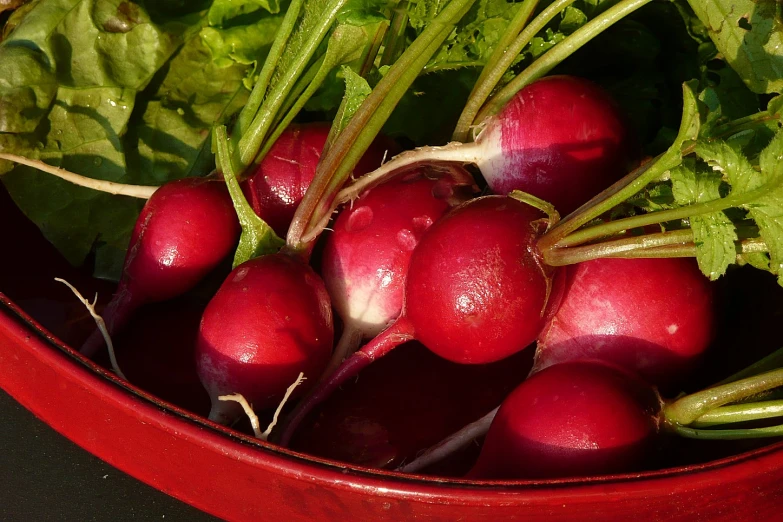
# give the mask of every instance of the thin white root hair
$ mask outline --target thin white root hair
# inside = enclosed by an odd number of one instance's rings
[[[465,447],[479,437],[486,434],[499,408],[499,406],[480,419],[466,426],[430,448],[410,462],[398,467],[397,471],[410,473],[419,471],[429,466],[442,460],[448,456]]]
[[[39,160],[35,160],[16,155],[4,153],[0,153],[0,158],[30,167],[52,175],[69,182],[75,185],[115,195],[121,195],[144,199],[149,199],[152,195],[159,187],[155,186],[132,185],[119,183],[91,178],[70,172],[64,169],[47,164]]]
[[[262,435],[265,441],[271,433],[274,427],[277,425],[279,416],[284,406],[296,388],[306,380],[303,372],[300,372],[294,383],[288,387],[284,396],[277,408],[274,414],[271,422],[268,426],[266,430]]]
[[[97,292],[91,304],[74,286],[64,279],[59,278],[55,278],[55,281],[62,283],[67,286],[84,305],[94,320],[106,343],[110,360],[113,371],[121,378],[127,381],[129,381],[121,370],[117,362],[111,337],[109,334],[103,319],[95,310],[95,306],[97,302]]]
[[[231,394],[229,395],[222,395],[217,397],[221,401],[233,401],[238,403],[243,409],[250,421],[255,437],[266,441],[266,438],[260,429],[260,423],[258,417],[253,410],[251,406],[244,397],[242,394]]]
[[[270,423],[263,433],[260,429],[260,422],[258,417],[253,410],[251,405],[247,401],[242,394],[234,394],[217,396],[220,401],[233,401],[238,403],[243,409],[250,421],[255,437],[266,442],[274,427],[277,425],[279,416],[284,406],[295,389],[305,380],[304,373],[300,372],[295,382],[288,387],[284,396],[277,408]]]

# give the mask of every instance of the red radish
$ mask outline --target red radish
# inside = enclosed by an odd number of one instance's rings
[[[334,204],[341,204],[360,191],[405,166],[428,161],[446,161],[477,164],[491,190],[497,194],[507,194],[516,188],[552,203],[561,214],[568,214],[623,176],[638,156],[638,146],[629,126],[608,93],[588,80],[570,76],[553,76],[540,79],[519,91],[497,115],[488,121],[473,143],[465,144],[455,142],[443,147],[424,147],[400,154],[380,168],[340,192]]]
[[[607,92],[597,85],[585,79],[569,76],[549,76],[541,79],[522,89],[484,129],[477,140],[484,147],[484,153],[477,163],[492,191],[499,194],[506,194],[514,190],[522,190],[552,203],[561,214],[568,214],[622,177],[638,154],[630,129],[618,107]]]
[[[197,178],[187,178],[167,183],[155,191],[143,208],[133,230],[121,280],[117,290],[103,314],[109,334],[113,334],[123,327],[135,309],[147,303],[163,301],[180,295],[191,289],[231,253],[236,244],[240,228],[236,214],[224,182]],[[83,354],[90,356],[104,343],[100,332],[96,331],[80,349]]]
[[[639,469],[650,454],[657,431],[660,400],[651,387],[627,371],[600,361],[583,360],[554,365],[532,376],[516,388],[502,404],[488,432],[479,459],[467,477],[475,479],[505,479],[571,477],[615,473]]]
[[[715,326],[712,284],[700,272],[695,260],[682,258],[656,259],[605,259],[594,260],[566,267],[566,289],[558,310],[539,338],[534,372],[554,364],[581,358],[595,358],[609,361],[634,371],[652,384],[666,386],[682,381],[697,364],[710,344]]]
[[[285,392],[302,371],[313,383],[322,372],[329,358],[334,339],[331,304],[323,282],[309,266],[286,254],[273,254],[247,261],[233,270],[204,310],[197,339],[196,358],[199,376],[212,401],[211,420],[225,424],[231,423],[244,413],[237,403],[217,400],[219,395],[240,393],[258,410],[277,405]]]
[[[459,188],[473,185],[471,174],[459,167],[420,167],[372,189],[339,215],[328,238],[323,252],[322,275],[333,304],[344,325],[344,330],[327,374],[358,348],[360,340],[375,337],[402,312],[403,286],[411,254],[425,231],[451,207],[466,200],[468,193],[460,193]]]
[[[331,127],[331,123],[312,123],[301,125],[291,125],[281,134],[255,171],[242,185],[245,196],[255,212],[281,237],[285,236],[297,208],[313,178]],[[389,155],[397,152],[397,145],[390,139],[381,136],[373,142],[354,170],[357,175],[371,171],[380,166],[388,151]]]
[[[369,364],[403,342],[416,338],[436,354],[454,362],[477,364],[497,361],[523,349],[535,340],[547,321],[549,304],[557,301],[557,289],[550,300],[555,272],[541,263],[535,248],[543,215],[536,209],[507,196],[488,196],[472,200],[455,208],[434,224],[423,236],[412,254],[405,286],[405,306],[402,314],[390,327],[344,362],[331,378],[324,381],[294,411],[282,436],[282,443],[286,444],[298,423],[311,408],[326,398],[337,386]]]

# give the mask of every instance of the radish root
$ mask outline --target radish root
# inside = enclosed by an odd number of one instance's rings
[[[296,388],[306,379],[301,371],[294,383],[288,387],[284,396],[277,408],[270,423],[263,433],[260,429],[260,422],[252,407],[241,394],[223,395],[217,398],[222,401],[233,401],[238,403],[243,409],[249,419],[256,438],[266,441],[274,428],[277,424],[279,416],[284,406]]]
[[[486,434],[499,408],[499,406],[480,419],[466,426],[430,448],[409,463],[398,467],[396,471],[406,472],[410,473],[419,471],[431,465],[440,461],[469,444],[477,438]]]
[[[77,289],[66,280],[59,278],[55,278],[55,281],[62,283],[67,286],[84,305],[95,321],[98,328],[103,336],[106,343],[113,371],[121,378],[127,381],[129,381],[121,370],[117,362],[111,337],[108,332],[104,320],[95,310],[95,305],[97,302],[97,292],[92,303],[85,299]]]
[[[146,186],[125,184],[91,178],[70,172],[64,169],[47,164],[39,160],[35,160],[12,154],[0,153],[0,158],[30,167],[52,175],[76,185],[115,195],[123,195],[143,199],[149,199],[151,196],[159,187],[155,186]]]

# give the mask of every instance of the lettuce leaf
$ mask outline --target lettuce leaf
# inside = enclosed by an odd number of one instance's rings
[[[0,82],[0,150],[44,161],[90,177],[136,184],[158,185],[180,177],[206,175],[213,167],[210,132],[215,122],[227,121],[245,102],[249,93],[243,82],[254,65],[247,60],[230,59],[206,46],[202,31],[214,29],[225,42],[232,38],[232,30],[209,28],[204,2],[192,2],[185,6],[174,0],[146,5],[122,0],[37,0],[0,46],[0,67],[5,72]],[[79,265],[93,252],[96,276],[118,279],[131,232],[143,201],[103,194],[74,186],[28,168],[0,163],[1,178],[15,202],[72,264]],[[256,59],[261,59],[277,28],[277,18],[267,14],[241,28],[256,45]]]

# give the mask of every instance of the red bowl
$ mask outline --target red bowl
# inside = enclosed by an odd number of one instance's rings
[[[39,297],[52,291],[42,283],[57,274],[92,290],[101,285],[53,260],[58,256],[29,223],[14,209],[4,194],[0,194],[0,217],[4,224],[0,241],[11,254],[2,257],[0,275],[0,387],[58,432],[113,466],[170,495],[214,515],[231,520],[341,521],[364,520],[525,520],[568,521],[592,519],[606,521],[643,517],[648,520],[727,521],[783,520],[780,508],[783,504],[783,442],[706,463],[631,474],[567,480],[480,482],[409,475],[354,466],[285,450],[212,423],[120,379],[102,367],[82,357],[40,324],[48,322],[46,308]],[[37,321],[22,309],[33,310]]]

